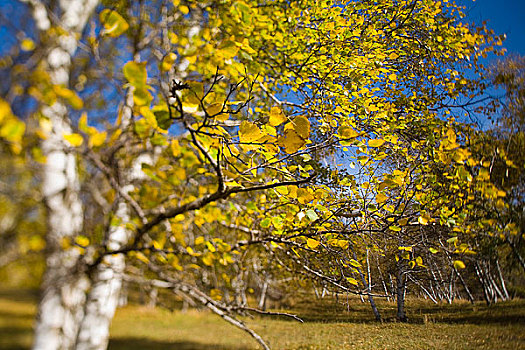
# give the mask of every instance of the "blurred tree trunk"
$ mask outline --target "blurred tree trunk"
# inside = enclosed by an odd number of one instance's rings
[[[41,299],[35,328],[34,349],[70,349],[74,346],[83,312],[86,291],[89,286],[89,282],[84,272],[79,270],[80,251],[75,248],[64,248],[64,243],[72,241],[81,231],[83,223],[82,205],[79,196],[79,184],[75,155],[69,151],[69,146],[62,136],[72,133],[67,107],[58,99],[54,104],[42,107],[42,114],[50,123],[51,127],[41,145],[46,161],[42,171],[43,182],[42,190],[47,211],[47,240],[46,271],[43,278]],[[52,38],[47,55],[44,60],[44,66],[49,74],[51,84],[67,87],[69,82],[71,60],[77,48],[79,35],[83,30],[99,0],[86,0],[84,1],[60,1],[61,10],[60,25],[66,32]],[[28,1],[32,7],[34,20],[40,32],[44,32],[51,28],[51,15],[40,1]]]

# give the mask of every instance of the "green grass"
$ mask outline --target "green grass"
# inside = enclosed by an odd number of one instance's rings
[[[473,305],[461,302],[450,305],[444,304],[436,306],[422,300],[408,300],[409,324],[394,323],[395,305],[384,301],[378,304],[386,321],[381,324],[375,322],[367,304],[363,304],[356,298],[350,299],[347,305],[338,304],[329,299],[319,300],[314,299],[295,301],[288,309],[305,318],[305,324],[279,317],[258,317],[244,320],[271,343],[272,349],[491,349],[525,349],[525,300],[517,300],[488,307],[481,303]],[[255,342],[243,332],[231,326],[218,317],[205,311],[172,312],[162,309],[149,309],[142,306],[131,305],[119,309],[112,325],[110,346],[112,350],[136,349],[157,350],[165,349],[190,350],[205,350],[220,349],[247,350],[259,348]],[[25,291],[9,292],[0,292],[0,349],[29,349],[32,335],[31,330],[36,298],[34,293]]]

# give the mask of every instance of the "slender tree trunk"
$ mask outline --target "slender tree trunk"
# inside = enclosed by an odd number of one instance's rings
[[[501,269],[499,262],[499,259],[496,259],[496,265],[498,273],[499,278],[501,282],[501,288],[505,298],[505,300],[509,300],[510,298],[509,294],[507,290],[505,282]]]
[[[474,303],[474,299],[472,294],[466,283],[466,282],[462,276],[459,272],[454,266],[453,268],[454,270],[464,288],[469,300],[472,304]]]
[[[60,101],[56,101],[53,105],[42,107],[42,115],[48,119],[52,127],[42,142],[42,150],[46,160],[42,176],[43,180],[42,189],[45,203],[47,208],[46,269],[42,284],[42,294],[38,309],[33,349],[41,350],[71,349],[74,345],[85,302],[85,292],[89,286],[89,282],[79,265],[80,252],[74,248],[64,249],[63,244],[73,239],[81,231],[83,223],[82,205],[79,196],[79,182],[77,174],[75,155],[69,151],[69,147],[64,140],[63,135],[71,133],[67,107]],[[78,44],[78,38],[99,0],[86,0],[82,1],[60,1],[62,13],[59,24],[68,33],[56,37],[45,58],[45,65],[50,77],[52,84],[67,86],[69,82],[70,64]],[[35,23],[40,31],[49,30],[51,22],[47,9],[39,2],[31,1]]]
[[[482,275],[482,272],[480,267],[478,263],[476,262],[475,266],[474,264],[476,274],[480,283],[482,287],[484,298],[488,306],[489,305],[490,305],[492,301],[492,299],[488,290],[488,288]]]
[[[89,292],[85,308],[85,314],[82,320],[76,344],[76,350],[102,350],[107,348],[109,337],[109,327],[119,301],[123,281],[122,277],[125,266],[125,258],[123,254],[106,256],[101,264],[98,265],[92,275],[93,285]],[[108,239],[108,249],[115,250],[123,247],[129,237],[129,232],[123,225],[130,220],[127,205],[124,201],[120,200],[117,207],[116,216],[121,222],[118,226],[111,226]]]
[[[357,267],[358,272],[360,276],[362,282],[367,292],[368,298],[375,317],[376,321],[381,322],[381,316],[378,310],[373,297],[371,294],[370,285],[370,275],[368,283],[361,269]],[[357,256],[354,250],[352,250],[354,259],[357,261]],[[368,263],[368,255],[367,258],[367,263],[368,273],[370,273],[370,271]]]
[[[397,296],[396,298],[397,304],[397,319],[402,322],[407,322],[408,318],[407,320],[405,309],[405,276],[399,262],[398,263],[397,284],[396,292]]]
[[[525,260],[521,255],[519,252],[518,248],[516,246],[509,237],[506,236],[506,240],[513,252],[517,258],[521,267],[525,272]]]
[[[109,328],[119,302],[123,281],[123,275],[125,267],[125,258],[123,254],[106,256],[92,273],[93,285],[88,295],[84,316],[82,320],[76,344],[76,350],[106,350],[109,339]],[[131,234],[125,225],[130,221],[129,207],[124,198],[119,197],[115,214],[118,224],[109,228],[106,245],[108,250],[119,250],[128,242]],[[128,91],[121,115],[121,126],[125,131],[130,124],[132,116],[133,97],[132,92]],[[136,168],[141,164],[135,165],[131,170],[126,170],[123,177],[126,183],[122,185],[122,191],[128,193],[133,189],[133,185],[126,185],[144,174]]]

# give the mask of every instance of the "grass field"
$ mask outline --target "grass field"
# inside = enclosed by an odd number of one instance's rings
[[[351,299],[346,307],[327,299],[321,301],[313,299],[295,303],[291,309],[306,320],[304,324],[277,317],[265,317],[247,318],[246,322],[264,337],[274,349],[477,349],[525,349],[525,300],[517,300],[488,307],[483,304],[458,303],[438,306],[419,300],[409,300],[408,305],[409,324],[394,323],[395,305],[387,302],[380,302],[379,307],[387,321],[381,324],[375,323],[367,304],[363,304],[357,299]],[[243,332],[231,326],[218,317],[205,311],[171,312],[160,308],[152,309],[141,306],[131,305],[118,310],[111,329],[110,350],[134,349],[157,350],[205,350],[220,349],[247,350],[259,348],[255,342]],[[2,291],[0,295],[0,349],[29,349],[31,342],[31,330],[35,308],[36,293],[25,291],[10,292]]]

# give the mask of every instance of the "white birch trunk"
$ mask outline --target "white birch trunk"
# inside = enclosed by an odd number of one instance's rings
[[[111,321],[118,305],[123,282],[123,275],[125,267],[125,255],[107,255],[98,266],[92,276],[93,285],[88,295],[84,316],[81,323],[75,349],[80,350],[102,350],[107,348]],[[118,224],[109,228],[107,247],[110,250],[117,250],[122,248],[130,238],[130,232],[125,226],[130,220],[129,207],[123,198],[119,197],[115,214]],[[127,99],[122,111],[122,128],[126,129],[131,122],[133,101],[131,90],[127,95]],[[144,176],[141,170],[141,163],[135,166],[125,174],[124,181],[131,183],[136,177]],[[133,189],[133,185],[124,185],[122,190],[128,193]],[[140,156],[135,162],[140,161]]]
[[[77,336],[78,326],[83,314],[83,308],[85,301],[85,292],[89,285],[87,278],[78,268],[79,251],[72,249],[62,249],[61,240],[75,237],[82,230],[83,219],[82,206],[79,197],[79,182],[77,172],[75,155],[68,151],[68,147],[62,136],[71,132],[70,122],[66,106],[58,100],[53,105],[44,107],[41,112],[50,121],[52,128],[47,131],[46,139],[42,141],[42,150],[47,159],[43,171],[43,182],[42,189],[47,211],[47,222],[48,226],[46,267],[42,287],[42,295],[36,322],[33,349],[40,350],[72,349]],[[63,0],[59,2],[62,9],[61,25],[69,34],[58,37],[54,46],[50,48],[46,59],[47,69],[53,84],[68,86],[71,60],[78,44],[78,34],[82,31],[99,0],[87,0],[67,1]],[[46,8],[37,0],[29,0],[38,29],[44,31],[49,29],[50,23]]]
[[[80,350],[102,350],[107,348],[109,337],[109,328],[116,309],[118,304],[123,281],[122,277],[125,266],[125,256],[121,254],[106,256],[93,275],[93,284],[88,296],[85,309],[85,314],[81,323],[75,349]],[[111,226],[108,239],[108,248],[111,250],[119,249],[125,245],[129,237],[129,232],[123,225],[129,221],[129,210],[126,203],[122,200],[118,204],[118,208],[115,214],[120,222],[118,226]]]

